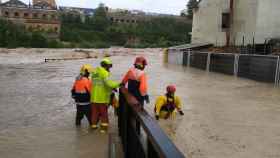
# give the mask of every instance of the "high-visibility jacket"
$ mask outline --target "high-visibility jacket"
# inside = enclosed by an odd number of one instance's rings
[[[156,99],[155,108],[155,114],[161,117],[162,118],[163,118],[169,113],[172,115],[170,116],[174,116],[176,112],[175,109],[177,109],[177,111],[180,111],[182,106],[181,103],[181,99],[177,96],[174,97],[174,99],[170,98],[168,99],[173,99],[168,101],[168,100],[167,96],[160,96]],[[171,111],[168,109],[172,109]]]
[[[109,104],[110,102],[110,97],[113,89],[118,88],[120,85],[120,83],[115,81],[110,80],[111,73],[106,70],[106,69],[102,67],[99,67],[95,69],[95,70],[92,74],[92,82],[95,84],[92,86],[91,93],[91,97],[90,99],[91,103],[98,103]]]
[[[148,84],[147,83],[147,78],[145,72],[136,68],[132,68],[127,72],[122,81],[122,83],[127,84],[128,90],[132,95],[136,97],[136,98],[139,102],[143,102],[144,98],[143,97],[147,95]]]
[[[80,77],[78,78],[77,78],[73,86],[72,90],[72,94],[74,97],[76,104],[81,105],[86,105],[90,104],[90,93],[92,85],[91,81],[87,78],[85,77]]]

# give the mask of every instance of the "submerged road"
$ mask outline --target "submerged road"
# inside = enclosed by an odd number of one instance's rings
[[[215,73],[209,73],[196,69],[162,64],[162,54],[148,53],[149,65],[147,71],[149,78],[149,89],[152,104],[158,95],[164,94],[166,84],[177,84],[177,95],[181,96],[184,103],[183,109],[185,113],[184,117],[178,116],[173,120],[159,120],[161,126],[184,154],[191,158],[246,158],[250,157],[261,158],[280,158],[280,88],[276,88],[272,85]],[[85,60],[63,61],[46,63],[10,64],[0,65],[0,150],[1,157],[10,158],[20,157],[24,158],[37,157],[45,158],[62,157],[73,158],[106,157],[108,153],[108,135],[101,135],[98,131],[92,132],[87,126],[87,121],[83,122],[82,128],[75,128],[74,123],[75,109],[74,104],[70,97],[70,90],[74,79],[81,65],[85,63],[91,63],[96,67],[101,59],[89,59]],[[135,56],[131,55],[125,55],[112,57],[114,63],[113,78],[120,80],[122,76],[132,64]],[[111,133],[116,132],[113,113],[111,110]],[[153,104],[145,106],[152,115]]]

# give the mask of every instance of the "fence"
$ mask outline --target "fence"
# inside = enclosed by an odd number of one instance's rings
[[[280,65],[279,56],[262,55],[246,54],[221,53],[214,53],[191,51],[190,49],[186,51],[186,50],[181,51],[180,49],[173,49],[171,53],[167,56],[173,58],[171,59],[176,59],[176,62],[168,62],[172,64],[176,64],[193,67],[205,70],[212,72],[217,72],[232,75],[264,82],[275,83],[275,85],[280,85]]]
[[[125,88],[120,88],[120,94],[119,99],[120,107],[118,113],[118,118],[119,132],[122,141],[125,158],[184,158],[183,154],[179,151],[171,141],[165,134],[161,129],[157,123],[138,103],[134,97],[129,94]]]

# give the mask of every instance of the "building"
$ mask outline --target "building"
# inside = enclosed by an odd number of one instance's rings
[[[35,30],[42,31],[46,32],[49,36],[51,38],[56,38],[59,36],[60,32],[60,28],[61,24],[59,18],[58,12],[54,0],[35,0],[33,1],[33,5],[29,4],[28,5],[18,0],[10,0],[8,1],[0,4],[0,17],[11,21],[18,24],[22,24],[29,30]]]
[[[114,9],[108,8],[107,13],[107,15],[109,18],[113,23],[130,24],[135,24],[151,20],[155,18],[161,18],[159,17],[169,18],[173,18],[177,20],[178,21],[189,23],[191,23],[191,20],[184,17],[174,15],[166,14],[161,14],[155,13],[145,12],[138,10],[117,9]]]
[[[56,8],[57,6],[55,0],[33,0],[33,6],[45,6],[43,5],[48,6],[49,6],[53,8]]]
[[[280,0],[202,0],[194,11],[193,24],[192,39],[192,43],[210,43],[219,46],[239,45],[258,44],[263,44],[267,40],[273,38],[280,38],[280,19],[277,17],[280,17]]]
[[[74,13],[79,14],[83,16],[93,16],[95,12],[95,9],[87,8],[72,7],[60,6],[59,9],[59,11],[67,13]]]

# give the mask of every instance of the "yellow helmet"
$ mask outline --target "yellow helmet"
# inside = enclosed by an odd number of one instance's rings
[[[113,64],[111,60],[109,58],[105,58],[103,59],[102,59],[101,63],[103,63],[108,65],[112,65]]]
[[[84,64],[81,68],[80,72],[81,74],[85,74],[86,70],[90,73],[92,73],[94,70],[92,66],[93,65],[88,64]]]

